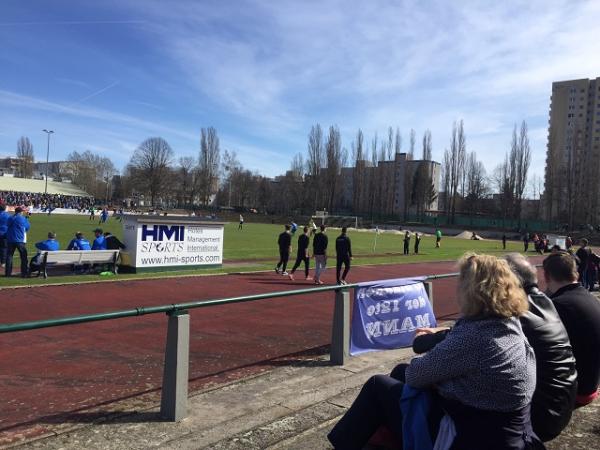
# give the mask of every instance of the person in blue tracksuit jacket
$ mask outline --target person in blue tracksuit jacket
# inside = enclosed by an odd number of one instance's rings
[[[92,250],[105,250],[107,249],[107,245],[106,240],[103,234],[103,230],[99,228],[98,228],[94,230],[94,232],[96,237],[92,245]]]
[[[13,216],[9,217],[7,225],[7,231],[6,235],[8,244],[8,250],[5,269],[5,275],[9,278],[12,274],[13,257],[16,249],[18,250],[21,261],[21,277],[28,277],[28,261],[26,245],[26,234],[30,227],[29,221],[22,215],[23,208],[17,207]]]
[[[6,204],[0,204],[0,267],[4,266],[6,262],[7,248],[7,240],[6,236],[7,230],[7,226],[10,215],[6,210]]]
[[[29,267],[29,274],[36,270],[40,271],[41,259],[41,251],[55,251],[59,250],[60,246],[59,242],[56,239],[56,233],[51,231],[47,234],[48,239],[43,241],[38,242],[34,245],[38,250],[35,256],[31,259]]]
[[[71,240],[67,248],[67,250],[91,250],[91,247],[89,241],[82,236],[84,235],[80,232],[77,232],[74,239]]]

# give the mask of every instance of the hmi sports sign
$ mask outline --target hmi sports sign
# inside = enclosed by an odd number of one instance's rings
[[[202,222],[189,218],[177,217],[125,216],[124,225],[124,235],[126,248],[129,258],[129,264],[137,269],[152,269],[156,270],[181,267],[222,265],[223,251],[223,223]]]

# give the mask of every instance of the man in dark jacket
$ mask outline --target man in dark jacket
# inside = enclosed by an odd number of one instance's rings
[[[12,274],[13,256],[16,250],[18,250],[21,262],[21,277],[28,277],[28,259],[26,245],[26,235],[30,227],[29,221],[22,215],[23,208],[17,207],[13,216],[8,219],[6,236],[8,245],[8,251],[6,260],[5,275],[9,278]]]
[[[287,265],[292,248],[291,243],[290,225],[286,223],[285,227],[285,231],[280,234],[278,238],[278,243],[280,258],[274,271],[278,274],[282,273],[285,276],[289,275],[286,270]]]
[[[578,407],[592,402],[598,395],[598,388],[600,381],[600,302],[582,286],[577,282],[578,274],[574,258],[566,251],[549,255],[543,262],[545,280],[550,297],[568,333],[576,361],[578,386],[576,402]]]
[[[403,254],[405,255],[409,255],[410,238],[410,232],[406,230],[405,235],[403,241],[404,245],[403,246]]]
[[[294,281],[294,274],[296,270],[302,262],[304,262],[305,270],[305,280],[310,280],[313,278],[309,277],[309,262],[310,264],[309,250],[308,250],[310,238],[308,233],[310,228],[304,226],[303,233],[298,237],[297,257],[293,267],[289,274],[289,278]]]
[[[110,250],[125,249],[126,247],[118,238],[111,233],[107,231],[105,233],[104,231],[104,236],[106,244],[106,249]]]
[[[341,231],[341,235],[337,237],[336,242],[336,280],[338,285],[344,285],[348,283],[345,280],[350,268],[350,260],[352,259],[351,242],[347,234],[347,227],[343,227]],[[344,271],[341,277],[340,276],[342,265],[344,265]]]
[[[556,438],[570,421],[577,392],[577,378],[576,363],[567,332],[551,300],[537,288],[537,271],[522,254],[513,253],[506,256],[507,261],[521,282],[524,289],[528,295],[529,311],[521,317],[521,323],[525,334],[535,353],[536,359],[536,386],[531,405],[531,418],[533,430],[543,442]]]
[[[313,253],[315,260],[315,277],[314,275],[315,284],[321,285],[324,282],[321,279],[321,275],[324,271],[326,267],[327,255],[328,238],[325,232],[326,228],[325,225],[320,225],[320,232],[316,234],[313,240]]]
[[[589,290],[589,285],[588,266],[591,255],[591,250],[588,246],[588,239],[581,239],[581,245],[576,254],[579,260],[578,268],[579,280],[582,285]]]

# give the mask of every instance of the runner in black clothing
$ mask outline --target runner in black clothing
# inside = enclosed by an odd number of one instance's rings
[[[405,255],[409,255],[410,237],[410,232],[408,231],[406,231],[404,238],[404,243],[403,254]]]
[[[280,257],[280,259],[274,271],[278,274],[281,273],[286,276],[288,275],[286,269],[289,258],[290,253],[292,248],[291,243],[290,225],[286,224],[285,227],[285,231],[280,234],[278,238],[278,242]],[[280,271],[280,267],[283,269]]]
[[[308,246],[309,248],[309,233],[308,235],[309,228],[304,226],[303,234],[299,236],[298,240],[297,257],[294,265],[289,275],[290,280],[295,280],[293,275],[302,262],[304,262],[305,268],[305,280],[310,280],[313,278],[309,277],[309,264],[310,260]]]
[[[348,283],[345,280],[345,279],[350,269],[350,260],[352,259],[351,242],[349,238],[346,234],[347,232],[347,228],[343,226],[342,230],[342,234],[336,239],[336,255],[337,259],[336,266],[336,280],[338,285],[344,285]],[[342,264],[344,265],[344,271],[340,279],[340,275]]]

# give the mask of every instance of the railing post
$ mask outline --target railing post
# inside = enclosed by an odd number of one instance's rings
[[[429,301],[432,307],[433,307],[433,284],[431,281],[427,281],[423,283],[424,285],[424,287],[429,299]]]
[[[175,311],[168,314],[168,325],[161,399],[160,417],[172,421],[179,421],[186,417],[187,413],[188,391],[189,353],[189,327],[190,319],[187,311]]]
[[[335,291],[335,298],[332,329],[332,334],[330,356],[331,363],[338,365],[343,365],[349,356],[350,332],[350,297],[348,289],[339,289]]]

